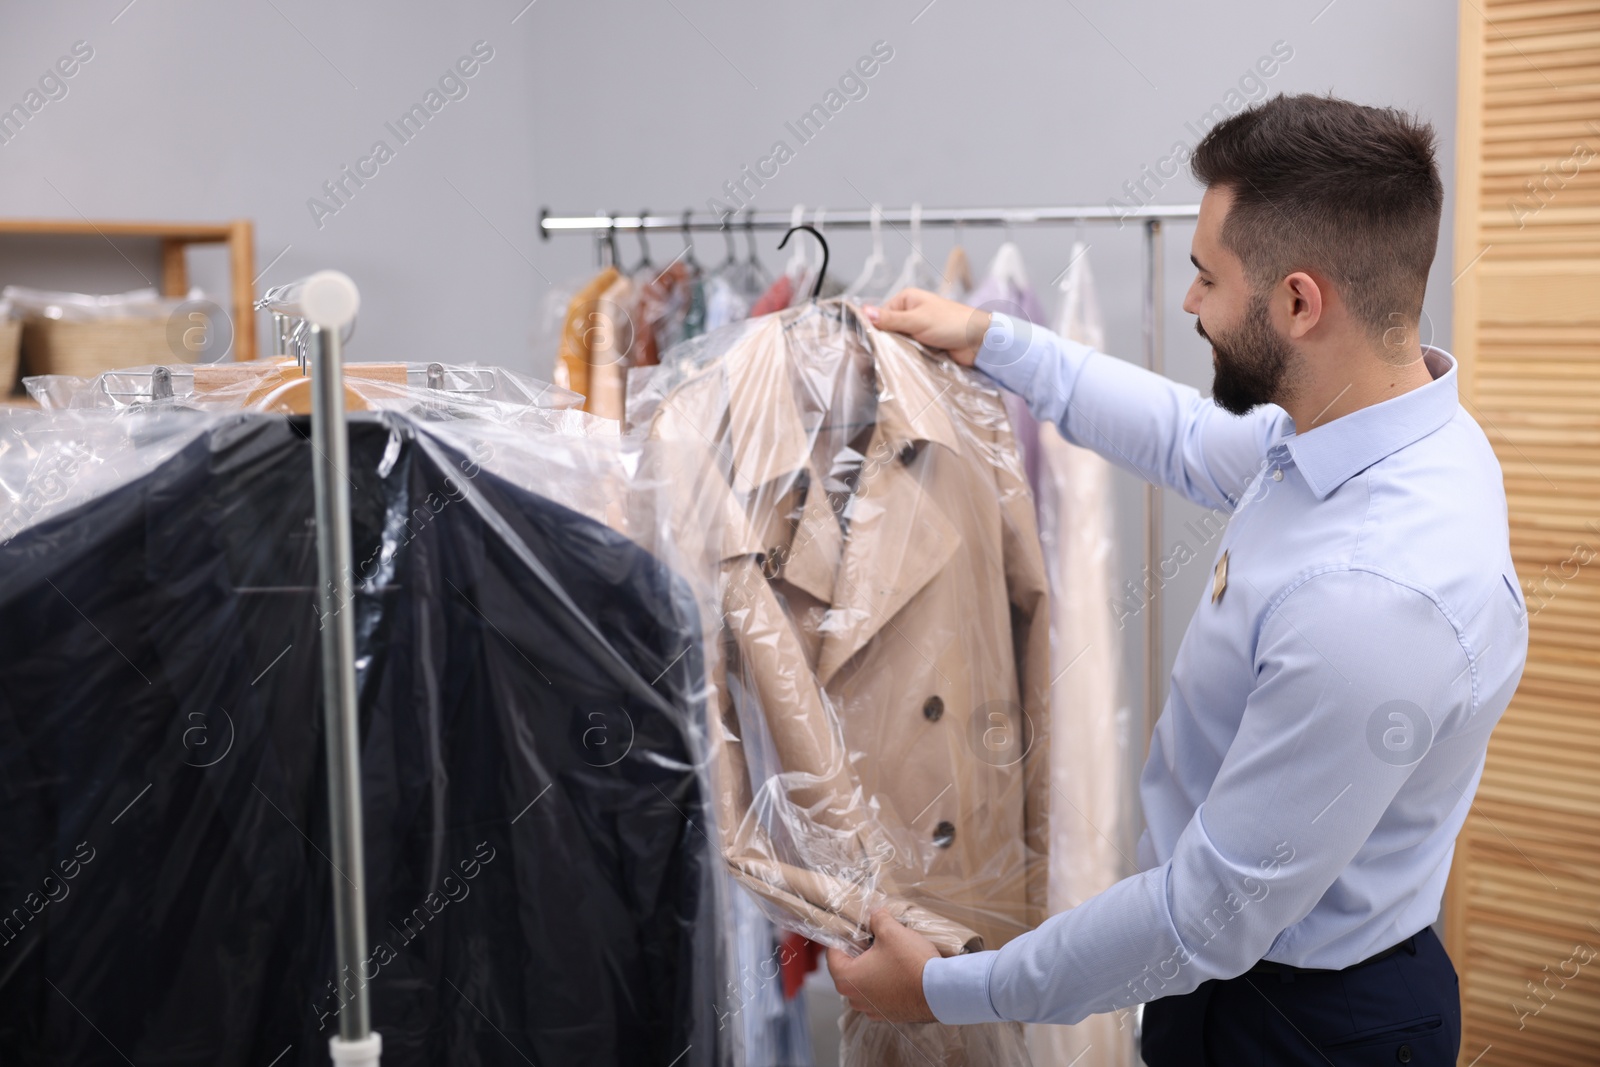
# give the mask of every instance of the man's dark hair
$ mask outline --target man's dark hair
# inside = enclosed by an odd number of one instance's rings
[[[1444,195],[1434,158],[1435,133],[1430,125],[1398,110],[1363,106],[1329,96],[1277,95],[1217,124],[1193,152],[1193,171],[1203,185],[1226,187],[1234,199],[1221,231],[1222,244],[1240,258],[1253,285],[1261,291],[1300,269],[1330,277],[1356,318],[1377,336],[1390,327],[1415,323],[1420,317],[1428,271],[1435,254]]]

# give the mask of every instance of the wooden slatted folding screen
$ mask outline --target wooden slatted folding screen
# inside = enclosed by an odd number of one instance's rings
[[[1600,1064],[1600,4],[1593,0],[1461,0],[1454,343],[1461,365],[1463,402],[1492,440],[1503,468],[1510,509],[1512,548],[1530,612],[1530,652],[1522,685],[1494,735],[1482,784],[1458,844],[1446,908],[1447,943],[1460,974],[1464,1019],[1461,1064],[1477,1067]]]

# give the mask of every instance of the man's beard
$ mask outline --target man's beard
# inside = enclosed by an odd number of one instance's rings
[[[1212,344],[1215,354],[1212,398],[1216,405],[1240,417],[1258,406],[1288,399],[1295,367],[1292,347],[1271,327],[1266,294],[1253,298],[1241,323],[1229,331],[1213,336],[1207,333],[1197,318],[1195,326],[1198,333]]]

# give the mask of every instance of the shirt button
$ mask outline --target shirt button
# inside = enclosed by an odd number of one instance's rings
[[[1283,477],[1283,473],[1281,468],[1275,468],[1272,473],[1272,479],[1275,481],[1282,481]]]
[[[953,843],[955,835],[955,827],[948,821],[940,821],[933,831],[933,843],[941,848],[949,848]]]
[[[944,706],[941,696],[935,695],[928,697],[923,706],[923,713],[926,719],[931,722],[937,722],[942,717]]]
[[[1397,1060],[1401,1063],[1409,1063],[1412,1059],[1412,1054],[1409,1045],[1400,1045],[1397,1051]]]

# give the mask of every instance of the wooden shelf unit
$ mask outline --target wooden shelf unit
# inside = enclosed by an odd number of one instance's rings
[[[234,360],[242,362],[256,359],[256,337],[254,307],[254,276],[253,223],[245,218],[217,224],[177,222],[10,219],[0,218],[0,235],[98,235],[109,240],[118,236],[159,239],[162,264],[161,292],[167,297],[181,297],[188,292],[189,280],[186,253],[189,246],[197,244],[226,244],[229,254]]]

